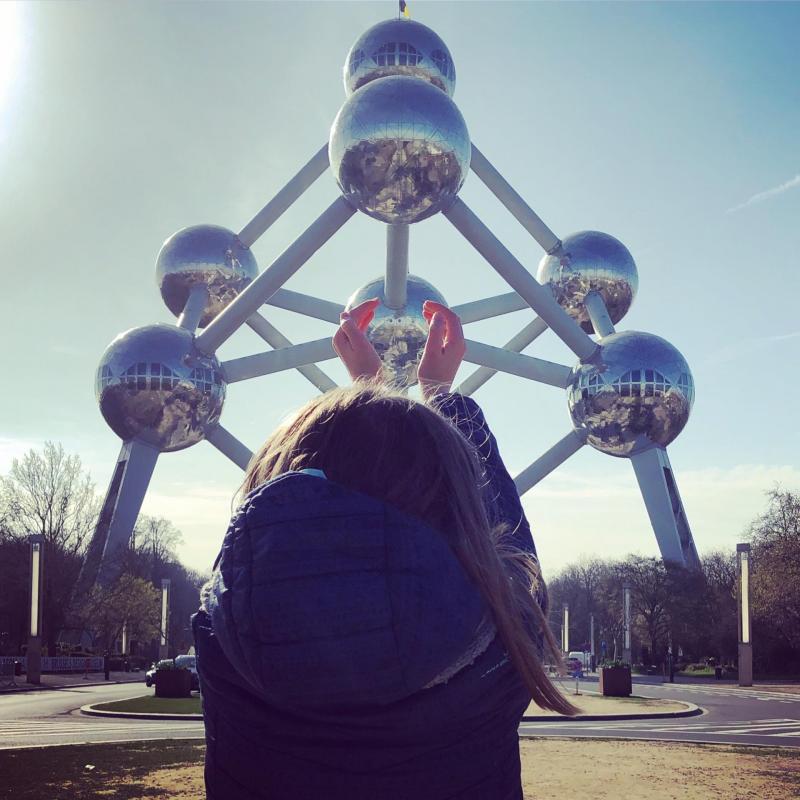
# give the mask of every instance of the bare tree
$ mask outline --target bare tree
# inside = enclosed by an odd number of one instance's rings
[[[47,442],[42,451],[30,450],[20,459],[15,459],[7,475],[0,477],[0,518],[6,537],[21,542],[32,534],[41,534],[45,540],[45,559],[43,607],[43,631],[49,652],[53,653],[58,634],[65,622],[72,591],[80,569],[81,558],[91,535],[98,511],[98,506],[92,481],[77,455],[67,455],[62,446]]]

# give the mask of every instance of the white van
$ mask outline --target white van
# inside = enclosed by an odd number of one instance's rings
[[[570,651],[567,656],[567,662],[574,660],[578,661],[584,670],[589,670],[591,666],[591,653],[580,651]]]

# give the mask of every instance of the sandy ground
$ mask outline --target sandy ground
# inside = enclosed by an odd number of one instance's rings
[[[800,752],[718,745],[697,745],[644,742],[544,739],[530,740],[521,741],[524,795],[527,800],[544,800],[591,796],[593,800],[616,800],[620,798],[645,797],[649,800],[785,800],[800,797]]]
[[[521,742],[524,800],[562,800],[566,798],[590,797],[594,800],[616,800],[627,797],[645,797],[649,800],[785,800],[800,797],[800,753],[719,745],[687,745],[664,743],[545,739],[526,739]],[[172,800],[200,800],[203,796],[202,768],[197,765],[177,765],[151,772],[145,780],[148,797],[168,797]],[[107,796],[115,796],[110,786]]]
[[[659,713],[669,713],[687,710],[687,704],[679,701],[642,697],[636,695],[626,698],[606,697],[591,691],[582,691],[576,697],[573,687],[566,691],[562,687],[562,692],[572,704],[578,708],[581,715],[635,714],[642,713],[650,714]],[[528,716],[561,716],[554,712],[542,709],[532,702],[524,714]]]

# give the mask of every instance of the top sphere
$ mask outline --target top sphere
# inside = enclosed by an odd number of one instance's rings
[[[139,439],[165,452],[183,449],[203,440],[207,430],[218,422],[224,400],[226,388],[219,362],[215,357],[202,354],[195,347],[193,334],[174,325],[156,324],[126,331],[113,340],[102,356],[96,376],[96,396],[106,422],[122,440]]]
[[[596,231],[583,231],[566,236],[557,252],[543,256],[538,268],[537,279],[541,284],[549,284],[557,301],[572,318],[579,323],[584,331],[591,334],[595,332],[585,306],[585,298],[593,290],[602,296],[613,325],[619,322],[629,310],[638,288],[638,272],[631,253],[619,240],[607,234]]]
[[[449,50],[437,34],[421,23],[405,19],[392,19],[376,24],[359,37],[348,53],[343,70],[345,90],[348,95],[373,79],[395,75],[403,75],[420,78],[431,83],[452,97],[455,86],[455,70]]]
[[[158,255],[156,265],[156,277],[163,298],[170,311],[177,316],[182,313],[191,289],[198,284],[208,288],[208,299],[199,324],[204,327],[229,304],[258,274],[258,268],[252,252],[241,242],[236,234],[226,228],[214,225],[198,225],[181,229],[165,241]]]
[[[574,425],[588,431],[588,443],[601,452],[620,457],[630,457],[654,447],[666,447],[677,437],[687,423],[694,399],[694,382],[687,363],[679,351],[662,337],[642,332],[626,331],[612,334],[601,339],[598,353],[585,363],[576,366],[567,392],[569,409]]]

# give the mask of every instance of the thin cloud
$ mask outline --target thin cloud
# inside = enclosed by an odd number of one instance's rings
[[[779,195],[787,191],[800,186],[800,173],[789,180],[780,185],[754,195],[743,203],[727,210],[725,214],[731,214],[767,200]]]

